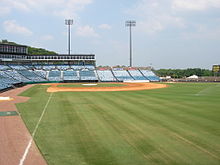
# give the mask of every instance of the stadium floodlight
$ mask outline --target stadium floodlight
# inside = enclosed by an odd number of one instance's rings
[[[71,19],[66,19],[65,21],[65,25],[69,26],[68,27],[68,54],[70,55],[71,48],[70,47],[70,43],[71,45],[70,40],[70,28],[72,24],[73,26],[73,20]]]
[[[132,67],[132,30],[131,32],[132,27],[136,26],[136,21],[132,20],[128,20],[130,21],[126,21],[125,24],[126,27],[129,27],[130,37],[130,67]]]

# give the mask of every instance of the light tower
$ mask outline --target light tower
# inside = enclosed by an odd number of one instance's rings
[[[130,67],[132,67],[132,29],[131,31],[132,27],[136,26],[136,21],[132,20],[130,20],[125,22],[126,27],[129,27],[130,37]]]
[[[70,55],[71,50],[70,46],[71,48],[70,44],[71,45],[70,41],[71,43],[70,36],[70,28],[72,24],[73,26],[73,20],[71,19],[66,19],[65,21],[65,25],[69,26],[68,27],[68,54]]]

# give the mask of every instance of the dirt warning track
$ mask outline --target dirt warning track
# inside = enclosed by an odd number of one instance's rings
[[[90,92],[107,91],[131,91],[146,90],[162,88],[166,88],[167,86],[166,84],[148,83],[118,83],[116,84],[121,84],[124,86],[108,87],[94,87],[96,86],[88,87],[60,87],[57,85],[61,85],[63,84],[59,84],[55,83],[56,84],[51,84],[51,85],[47,90],[47,92]]]
[[[16,116],[0,116],[0,165],[21,165],[20,160],[30,139],[32,138],[23,121],[21,118],[22,117],[18,115]],[[0,97],[10,97],[11,99],[3,101],[4,100],[0,101],[0,112],[14,111],[18,111],[15,105],[17,103],[25,102],[30,98],[19,96],[18,95],[22,92],[33,86],[34,85],[27,85],[27,86],[11,90],[0,94]],[[44,165],[48,164],[46,162],[40,153],[35,143],[33,143],[25,161],[21,164],[24,165]]]

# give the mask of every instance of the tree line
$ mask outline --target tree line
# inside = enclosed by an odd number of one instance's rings
[[[171,76],[173,78],[183,78],[188,77],[194,75],[196,75],[200,77],[213,76],[213,72],[211,70],[198,68],[189,68],[187,69],[163,69],[155,70],[155,72],[158,76],[162,77]]]
[[[57,54],[57,53],[53,51],[49,51],[45,49],[40,48],[28,47],[28,54],[33,55],[52,55]]]

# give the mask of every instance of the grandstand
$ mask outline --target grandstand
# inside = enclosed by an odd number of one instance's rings
[[[135,79],[133,80],[149,80],[139,71],[141,70],[137,70],[133,69],[134,70],[128,70],[129,74]]]
[[[61,71],[53,70],[48,72],[48,76],[47,77],[49,81],[61,81],[62,80],[61,75]]]
[[[74,54],[68,55],[64,54],[44,55],[29,55],[26,46],[20,45],[0,44],[0,91],[8,88],[15,87],[18,85],[29,83],[54,82],[119,82],[128,81],[143,80],[158,81],[160,80],[152,71],[144,69],[132,68],[96,68],[96,60],[94,54]]]
[[[78,73],[80,73],[80,80],[87,80],[85,81],[89,80],[88,81],[98,80],[97,76],[96,75],[94,70],[82,70]]]
[[[143,75],[144,76],[149,80],[152,81],[159,81],[160,80],[159,77],[156,76],[152,71],[148,70],[140,70],[140,71]]]
[[[122,81],[134,80],[134,78],[129,74],[127,70],[125,70],[122,68],[113,68],[113,74],[116,78],[117,80]]]
[[[20,70],[5,70],[7,71],[3,71],[8,75],[10,75],[10,77],[15,79],[19,81],[20,82],[27,82],[32,81],[30,79],[25,77],[18,72]]]
[[[11,87],[12,87],[13,84],[16,84],[20,82],[21,81],[19,81],[15,79],[14,79],[8,75],[7,76],[6,72],[2,71],[0,71],[0,90],[5,89]]]
[[[21,70],[16,72],[20,73],[19,74],[28,79],[31,81],[35,82],[39,82],[46,81],[46,79],[38,75],[35,71],[29,70]]]
[[[97,70],[97,74],[100,81],[105,82],[114,82],[118,80],[114,77],[114,76],[111,70]]]

